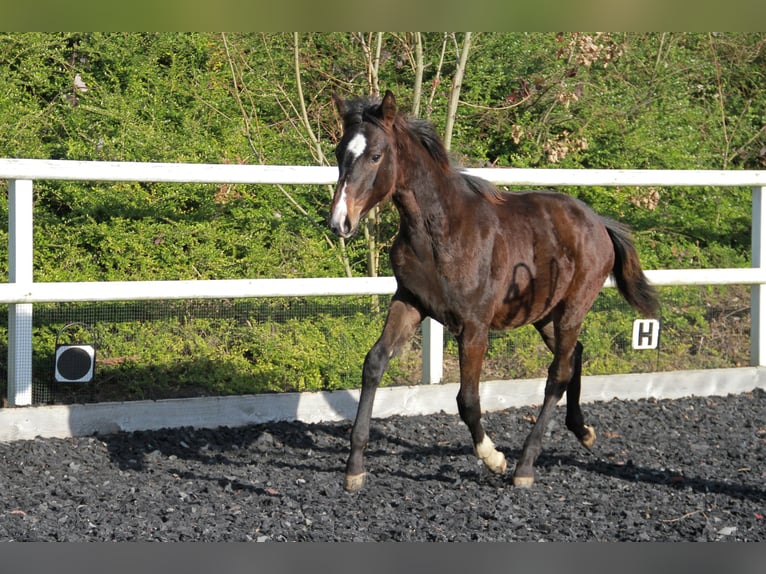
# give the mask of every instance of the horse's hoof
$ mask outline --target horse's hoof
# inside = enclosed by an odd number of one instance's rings
[[[344,487],[347,492],[357,492],[363,488],[365,484],[366,480],[366,473],[364,472],[359,474],[353,475],[346,475]]]
[[[513,479],[513,483],[515,487],[524,488],[531,488],[534,483],[534,477],[514,476]]]
[[[590,450],[594,444],[596,440],[596,434],[594,428],[585,424],[585,428],[588,433],[580,439],[581,444],[586,448]]]
[[[493,443],[489,437],[485,435],[484,440],[474,447],[477,456],[492,473],[499,474],[504,474],[507,469],[507,462],[504,454],[496,449]]]
[[[507,463],[506,459],[504,455],[498,451],[497,453],[500,457],[495,457],[494,466],[487,466],[493,473],[500,475],[505,474],[507,467]]]

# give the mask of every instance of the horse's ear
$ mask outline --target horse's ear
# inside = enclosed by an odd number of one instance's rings
[[[389,90],[387,90],[380,106],[382,118],[385,125],[389,126],[393,124],[397,111],[397,106],[394,94]]]
[[[346,109],[346,104],[345,100],[340,97],[336,92],[332,92],[332,99],[339,114],[342,118],[344,116]]]

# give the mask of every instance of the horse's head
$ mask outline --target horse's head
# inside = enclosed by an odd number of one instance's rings
[[[396,170],[396,151],[393,144],[392,129],[397,110],[394,95],[388,90],[380,103],[363,100],[343,100],[333,93],[333,99],[344,124],[343,136],[335,151],[339,172],[339,176],[330,212],[329,225],[334,233],[345,238],[354,234],[363,216],[376,205],[390,197],[394,190]]]

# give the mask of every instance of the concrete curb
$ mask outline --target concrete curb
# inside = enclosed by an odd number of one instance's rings
[[[0,409],[0,441],[26,440],[37,437],[60,438],[188,426],[198,428],[233,427],[278,421],[298,421],[313,423],[354,419],[359,394],[358,390],[270,394],[88,404],[21,407]],[[635,400],[651,398],[672,399],[687,396],[707,396],[737,394],[759,388],[766,389],[766,368],[748,367],[742,368],[583,377],[582,402],[606,401],[614,399]],[[457,413],[456,398],[459,387],[457,383],[381,388],[376,395],[374,418],[384,418],[394,415],[414,416],[438,412]],[[505,381],[485,381],[480,385],[483,411],[495,411],[513,407],[539,404],[542,400],[545,381],[541,378]]]

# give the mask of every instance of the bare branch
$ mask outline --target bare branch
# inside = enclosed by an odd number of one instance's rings
[[[415,48],[415,52],[414,73],[415,77],[413,89],[412,115],[418,116],[420,111],[420,102],[422,91],[422,84],[424,69],[423,49],[422,40],[422,36],[420,32],[414,32]]]
[[[444,136],[444,143],[446,148],[450,149],[452,135],[462,82],[469,53],[471,41],[471,32],[466,32],[464,38],[462,49],[457,64],[450,91],[450,96]]]
[[[293,35],[294,45],[294,67],[300,110],[300,116],[302,120],[305,131],[306,130],[321,164],[327,165],[328,163],[324,154],[319,140],[312,129],[304,99],[301,78],[299,39],[299,35],[296,31]],[[339,237],[339,246],[340,250],[339,257],[343,264],[348,277],[352,276],[351,268],[344,239]],[[332,187],[330,187],[330,195],[333,193]]]
[[[426,108],[426,118],[430,118],[433,108],[433,102],[437,89],[441,82],[441,72],[443,65],[447,47],[448,40],[450,36],[449,33],[445,33],[443,37],[439,61],[434,78],[432,82],[431,89]]]

